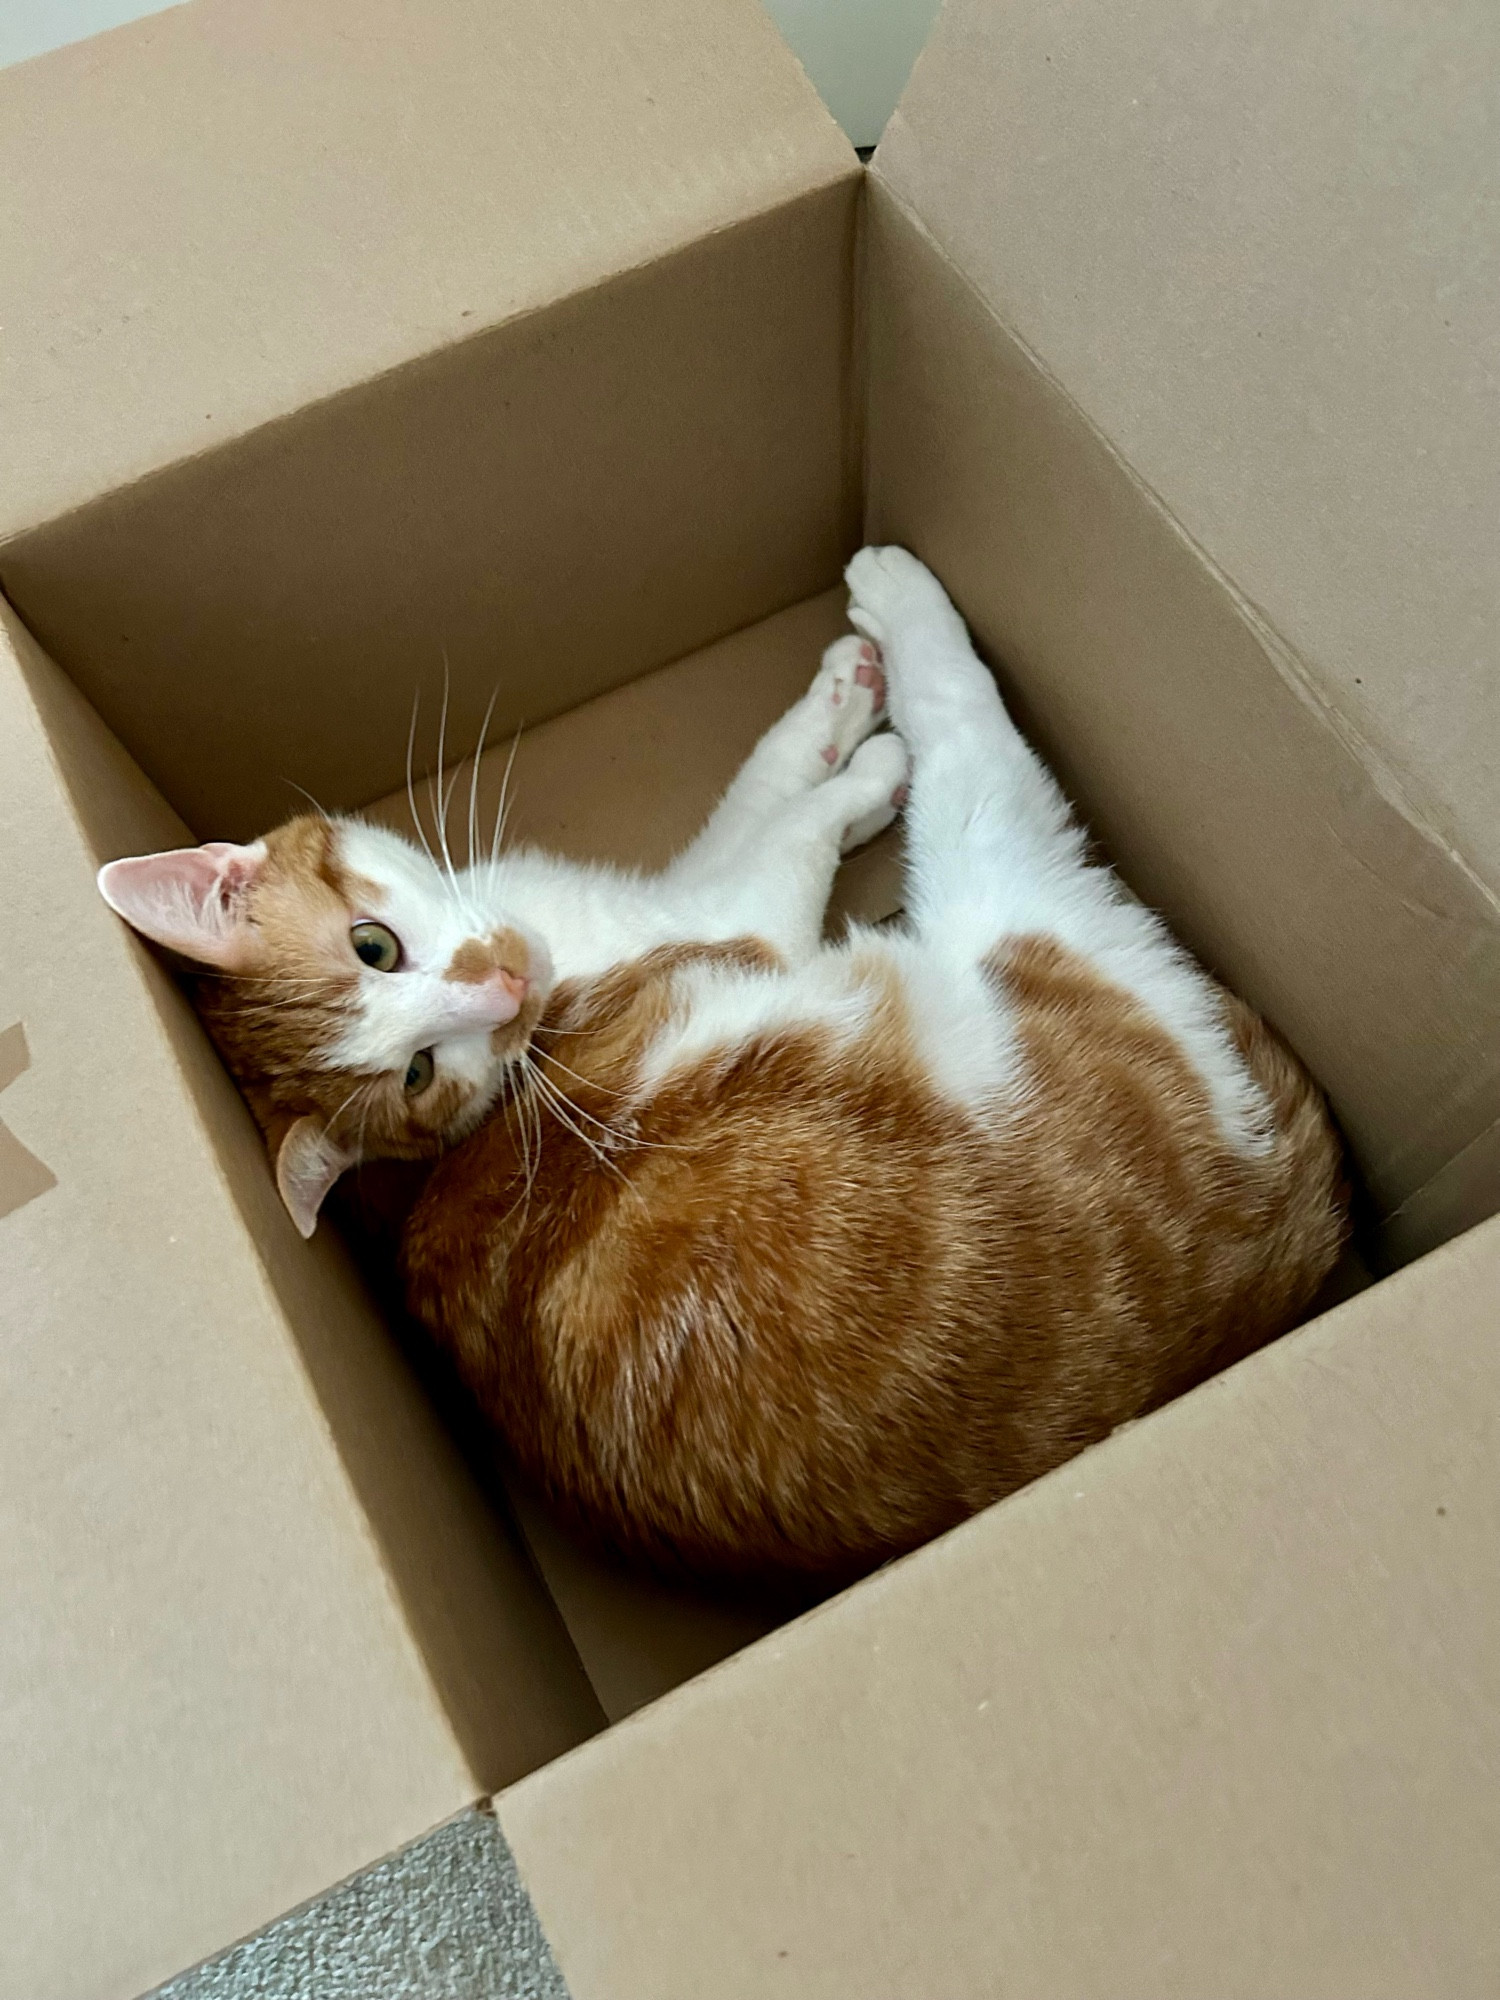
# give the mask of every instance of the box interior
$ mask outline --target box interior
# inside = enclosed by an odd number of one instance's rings
[[[473,785],[479,826],[491,827],[511,764],[509,835],[574,856],[656,866],[690,836],[762,729],[796,697],[844,619],[838,568],[864,532],[917,547],[948,580],[1023,717],[1126,872],[1209,963],[1261,1003],[1328,1080],[1387,1210],[1441,1163],[1445,1120],[1426,1147],[1412,1107],[1435,1097],[1430,1071],[1400,1080],[1379,1064],[1385,1020],[1364,1021],[1340,973],[1391,916],[1392,899],[1363,860],[1340,886],[1346,916],[1324,936],[1288,935],[1284,899],[1261,894],[1302,873],[1309,819],[1293,802],[1336,796],[1347,777],[1326,732],[1308,724],[1219,580],[1171,536],[878,172],[866,212],[861,367],[853,372],[852,183],[845,178],[639,272],[415,362],[12,541],[3,566],[7,587],[135,750],[154,785],[112,748],[110,777],[77,762],[80,701],[47,679],[56,754],[86,832],[102,858],[135,841],[116,789],[152,800],[153,839],[248,836],[312,798],[411,828],[401,769],[415,725],[418,816],[430,827],[436,791],[454,783],[466,813],[473,758],[436,757],[491,722]],[[247,1119],[210,1069],[182,999],[153,972],[153,998],[218,1149],[228,1187],[298,1344],[409,1617],[445,1641],[427,1648],[443,1699],[487,1786],[636,1708],[780,1622],[788,1607],[720,1602],[622,1574],[559,1529],[449,1401],[477,1488],[513,1514],[590,1684],[533,1743],[514,1701],[497,1736],[483,1686],[510,1632],[453,1632],[454,1577],[434,1604],[427,1520],[372,1439],[361,1376],[376,1333],[362,1280],[334,1244],[306,1252],[288,1237]],[[899,909],[899,841],[893,832],[844,867],[830,917],[880,919]],[[1399,908],[1424,938],[1397,960],[1427,979],[1435,927],[1446,947],[1464,886],[1447,878]],[[225,674],[202,672],[205,648],[222,651],[224,612],[192,580],[226,568],[223,607],[255,606]],[[1094,577],[1080,590],[1065,515],[1085,519]],[[744,297],[793,286],[801,311],[746,316]],[[1266,745],[1272,797],[1247,783],[1248,744]],[[1438,990],[1450,1005],[1473,951],[1460,947]],[[1252,820],[1270,865],[1246,870]],[[580,531],[579,471],[593,496]],[[1414,1157],[1381,1150],[1393,1129]],[[1416,838],[1394,814],[1389,839]]]
[[[340,40],[353,3],[243,11],[204,1],[0,80],[0,150],[58,205],[54,232],[25,223],[20,367],[47,389],[24,399],[0,534],[5,851],[51,857],[3,886],[26,968],[27,1032],[48,1058],[6,1089],[6,1119],[49,1160],[68,1199],[26,1206],[5,1242],[21,1311],[59,1334],[48,1409],[97,1378],[96,1459],[144,1508],[139,1574],[118,1580],[130,1669],[91,1653],[56,1730],[86,1711],[95,1764],[108,1765],[113,1707],[129,1707],[141,1738],[114,1770],[107,1830],[127,1825],[156,1753],[229,1716],[201,1769],[238,1768],[232,1688],[248,1703],[244,1739],[278,1746],[201,1841],[181,1836],[181,1881],[123,1919],[142,1860],[108,1860],[79,1807],[27,1861],[38,1912],[93,1840],[103,1877],[98,1955],[138,1988],[396,1844],[477,1793],[505,1786],[769,1629],[786,1607],[706,1602],[620,1575],[560,1534],[479,1438],[438,1421],[415,1354],[332,1231],[303,1247],[279,1208],[252,1124],[173,984],[96,901],[93,862],[190,837],[248,837],[311,795],[399,823],[413,700],[428,763],[446,687],[447,743],[468,750],[498,689],[476,785],[481,824],[492,816],[518,727],[511,832],[572,854],[657,863],[691,832],[758,732],[799,692],[842,619],[841,562],[863,537],[906,541],[945,578],[1017,712],[1134,888],[1287,1034],[1330,1090],[1399,1263],[1500,1205],[1500,898],[1474,792],[1432,788],[1430,742],[1395,766],[1401,693],[1386,658],[1368,698],[1322,642],[1338,604],[1312,567],[1181,490],[1204,432],[1164,452],[1159,401],[1105,396],[1046,284],[1045,132],[994,116],[976,80],[1050,67],[1049,7],[953,0],[871,175],[863,176],[752,9],[661,0],[627,31],[604,0],[536,11],[534,39],[500,62],[482,0],[448,0],[444,75],[504,73],[513,119],[478,104],[424,136],[415,180],[393,110],[422,64],[398,33]],[[988,1518],[844,1600],[845,1632],[897,1590],[946,1589],[995,1524]],[[58,143],[82,100],[120,161],[121,212],[93,217]],[[1107,1449],[1150,1489],[1153,1436],[1200,1434],[1206,1463],[1232,1386],[1217,1383]],[[898,843],[888,838],[844,869],[835,911],[881,918],[899,906]],[[1319,243],[1265,240],[1259,297],[1289,339]],[[165,130],[194,90],[203,114],[132,189],[124,137],[145,93]],[[326,206],[317,163],[330,117],[356,160],[386,160],[394,211],[361,179]],[[280,1778],[322,1736],[344,1761],[308,1772],[307,1842],[262,1866],[288,1816]],[[109,1370],[83,1338],[110,1286],[136,1346],[115,1367],[130,1422],[118,1442]],[[517,198],[460,212],[431,244],[392,219],[460,201],[482,141],[489,184]],[[1044,115],[1087,127],[1124,58],[1089,0],[1100,75]],[[274,145],[207,83],[229,59],[261,75]],[[132,1592],[161,1628],[209,1633],[196,1679],[126,1618]],[[52,1476],[21,1439],[16,1460],[67,1521],[87,1448]],[[589,103],[608,145],[568,126],[580,170],[558,177],[554,112]],[[308,1726],[253,1706],[304,1629],[288,1699]],[[135,311],[131,266],[160,267],[172,314]],[[1366,494],[1316,502],[1330,558]],[[331,259],[356,273],[326,327],[312,310]],[[515,1814],[545,1866],[558,1795]],[[230,1525],[163,1544],[161,1520],[206,1520],[206,1493]],[[1153,353],[1150,297],[1122,303],[1138,351]],[[248,1517],[267,1540],[204,1581]],[[1276,1353],[1237,1372],[1234,1385],[1291,1382]],[[1438,388],[1409,351],[1406,420]],[[97,1552],[78,1528],[77,1595],[93,1601]],[[1221,274],[1173,261],[1205,313]],[[987,221],[954,195],[968,185],[1007,199]],[[201,246],[202,278],[169,268],[176,241]],[[1233,172],[1198,132],[1203,186]],[[244,325],[222,316],[241,282],[259,303]],[[280,36],[306,58],[284,74],[266,55]],[[286,255],[260,241],[268,214],[286,223]],[[1009,1518],[1059,1508],[1056,1481]],[[857,1680],[864,1627],[834,1663]],[[600,1762],[565,1765],[586,1796]],[[69,1762],[43,1743],[39,1784]],[[495,251],[496,214],[526,219]],[[39,1944],[34,1994],[59,1962]],[[55,1588],[23,1568],[17,1598]],[[228,414],[200,392],[233,383]]]
[[[493,1789],[560,1748],[557,1728],[578,1737],[621,1718],[776,1626],[810,1601],[727,1601],[627,1573],[569,1535],[517,1479],[425,1358],[377,1264],[362,1277],[326,1228],[310,1251],[291,1237],[264,1167],[259,1141],[179,993],[152,967],[153,996],[178,1060],[192,1080],[242,1224],[255,1245],[351,1472],[399,1595],[419,1635],[439,1626],[457,1643],[429,1650],[440,1694],[461,1735],[473,1740],[475,1772]],[[507,836],[573,857],[660,866],[693,833],[760,733],[804,689],[824,645],[846,628],[843,587],[834,583],[695,651],[612,685],[618,663],[585,647],[576,677],[545,683],[544,710],[580,684],[604,690],[528,728],[514,723],[536,688],[528,651],[511,681],[512,640],[493,637],[479,666],[461,653],[393,688],[334,647],[320,674],[320,701],[344,718],[335,800],[400,830],[433,832],[439,794],[457,799],[449,814],[461,855],[471,789],[483,846],[505,793]],[[588,1696],[571,1693],[534,1746],[512,1699],[496,1729],[497,1702],[483,1691],[498,1644],[494,1629],[451,1635],[451,1601],[485,1602],[449,1575],[442,1607],[434,1604],[429,1536],[443,1530],[449,1550],[469,1545],[418,1507],[412,1482],[392,1481],[388,1441],[362,1405],[367,1350],[388,1352],[367,1289],[397,1329],[414,1402],[431,1393],[459,1438],[480,1508],[496,1506],[516,1524],[588,1680]],[[259,736],[215,698],[216,755],[184,757],[182,742],[200,731],[205,676],[176,677],[162,667],[134,725],[148,764],[165,778],[192,765],[170,805],[111,742],[107,776],[79,755],[78,740],[109,740],[69,683],[33,648],[33,689],[46,688],[55,752],[88,837],[100,857],[141,845],[254,831],[247,801],[262,800],[280,818],[306,804],[274,767]],[[829,913],[832,932],[849,916],[877,922],[900,910],[899,831],[894,829],[843,866]],[[488,740],[476,759],[450,754],[499,687]],[[415,790],[389,785],[415,716]],[[905,516],[902,533],[917,547],[932,547],[936,524]],[[329,779],[318,739],[292,770]],[[540,1659],[557,1675],[556,1635],[540,1629]],[[629,480],[630,467],[599,457],[596,478]],[[276,707],[278,685],[257,685],[244,700]],[[825,578],[855,539],[848,535],[823,558]],[[490,1609],[509,1621],[515,1608],[489,1591]],[[419,600],[439,594],[442,579],[421,582]],[[384,404],[400,400],[401,382],[383,384]],[[358,1187],[339,1212],[358,1221]],[[120,800],[150,800],[144,820]]]

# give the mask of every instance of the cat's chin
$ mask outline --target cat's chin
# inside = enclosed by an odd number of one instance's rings
[[[472,1135],[520,1082],[530,1035],[521,1038],[520,1044],[497,1062],[487,1083],[475,1089],[462,1111],[443,1130],[444,1147],[450,1148],[461,1143]]]

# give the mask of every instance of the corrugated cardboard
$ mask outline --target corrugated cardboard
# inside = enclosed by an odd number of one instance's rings
[[[1273,5],[1185,22],[1179,10],[953,0],[877,156],[871,199],[869,503],[874,534],[913,541],[951,582],[1022,708],[1126,871],[1206,957],[1288,1033],[1331,1091],[1402,1255],[1424,1248],[1500,1205],[1500,559],[1500,394],[1480,359],[1500,322],[1500,250],[1481,222],[1500,188],[1500,147],[1479,144],[1500,56],[1495,11],[1481,0],[1446,10],[1441,24],[1386,5],[1353,16]]]
[[[36,191],[0,216],[0,305],[12,391],[0,504],[0,582],[32,627],[189,822],[242,838],[285,814],[299,784],[331,806],[358,804],[400,779],[414,687],[451,670],[454,731],[470,741],[498,684],[493,730],[503,735],[831,584],[854,539],[858,509],[844,425],[858,163],[756,5],[659,0],[648,6],[339,0],[318,6],[202,1],[0,75],[0,182]]]
[[[500,1818],[575,2000],[935,2000],[1204,2000],[1485,2000],[1500,1982],[1500,1599],[1493,1588],[1500,1510],[1493,1413],[1500,1398],[1500,1221],[1492,1221],[626,1723],[500,1799]]]
[[[856,165],[751,0],[339,1],[313,10],[204,0],[0,77],[1,576],[65,673],[13,619],[0,669],[0,1283],[9,1352],[0,1461],[0,1704],[11,1776],[0,1812],[0,1994],[125,1998],[527,1770],[502,1812],[578,1998],[723,1994],[1479,1994],[1500,1976],[1488,1885],[1496,1873],[1493,1374],[1500,1249],[1491,1223],[914,1558],[660,1701],[770,1617],[639,1586],[564,1539],[518,1488],[519,1547],[484,1448],[465,1463],[331,1232],[304,1247],[279,1211],[254,1131],[177,992],[94,896],[97,858],[186,836],[250,832],[312,793],[396,815],[414,694],[424,763],[447,686],[447,751],[468,750],[498,689],[478,791],[492,812],[519,724],[512,836],[653,865],[677,846],[840,624],[837,567],[860,529],[910,540],[949,580],[1014,701],[1134,884],[1298,1042],[1343,1111],[1400,1256],[1441,1239],[1500,1200],[1496,881],[1484,783],[1500,745],[1482,524],[1495,462],[1477,366],[1493,263],[1475,228],[1494,164],[1475,141],[1487,15],[1212,13],[953,0],[873,177],[858,259]],[[840,910],[883,916],[900,898],[891,841],[845,872]]]
[[[1415,10],[1398,0],[1308,8],[1277,0],[1226,10],[1072,0],[950,0],[880,148],[878,174],[1284,645],[1362,757],[1489,890],[1500,893],[1500,832],[1493,753],[1500,715],[1493,646],[1500,613],[1497,327],[1500,323],[1500,162],[1494,92],[1500,61],[1500,14],[1485,0]]]

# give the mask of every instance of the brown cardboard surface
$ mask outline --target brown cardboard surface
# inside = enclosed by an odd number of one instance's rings
[[[291,1258],[250,1121],[175,990],[101,905],[92,880],[100,851],[172,843],[186,832],[7,611],[0,674],[1,1027],[26,1055],[0,1105],[11,1138],[39,1162],[53,1183],[0,1218],[0,1286],[7,1358],[0,1455],[0,1727],[5,1735],[0,1992],[19,2000],[135,1994],[433,1824],[475,1797],[492,1765],[526,1769],[587,1733],[599,1717],[559,1624],[409,1380],[337,1250]]]
[[[0,73],[0,184],[25,194],[0,215],[0,321],[5,327],[6,478],[0,488],[0,541],[481,330],[522,318],[737,221],[854,175],[854,156],[760,8],[748,0],[640,0],[624,10],[609,0],[324,0],[312,9],[295,0],[200,0]]]
[[[1291,670],[1279,637],[1193,542],[887,188],[872,180],[868,216],[869,532],[911,544],[951,586],[1020,715],[1139,894],[1163,909],[1186,942],[1285,1031],[1328,1089],[1383,1211],[1403,1213],[1391,1248],[1408,1256],[1500,1205],[1500,1162],[1483,1138],[1500,1114],[1500,907],[1429,826],[1399,808],[1351,745],[1338,717]]]
[[[629,1570],[571,1534],[540,1498],[516,1480],[508,1486],[511,1502],[539,1570],[564,1621],[608,1721],[617,1722],[768,1633],[790,1614],[729,1597],[716,1598]]]
[[[1500,746],[1500,236],[1492,225],[1500,191],[1500,12],[1487,0],[1415,9],[1398,0],[1310,8],[1285,0],[1232,9],[1092,0],[950,0],[880,148],[878,170],[1013,330],[1276,633],[1382,778],[1493,891],[1500,892],[1500,814],[1494,809]]]
[[[1500,1395],[1500,1219],[1361,1296],[523,1783],[499,1800],[500,1818],[575,2000],[964,1999],[1003,1992],[1020,2000],[1286,2000],[1483,2000],[1500,1979],[1500,1602],[1493,1588],[1500,1505],[1493,1413]]]
[[[616,8],[601,0],[546,6],[346,0],[315,9],[199,4],[0,75],[0,139],[15,239],[0,246],[0,319],[7,323],[7,450],[0,482],[0,580],[31,626],[177,808],[201,831],[243,838],[284,814],[299,784],[332,806],[354,804],[400,778],[413,696],[451,673],[454,728],[470,739],[497,684],[496,731],[542,717],[832,583],[856,533],[846,402],[857,162],[752,0]]]
[[[853,541],[842,419],[855,189],[848,181],[807,197],[790,212],[725,229],[660,264],[465,342],[92,504],[0,547],[0,577],[23,614],[157,783],[204,834],[248,838],[292,810],[300,785],[331,807],[352,805],[400,781],[415,697],[435,716],[448,673],[454,736],[471,742],[497,687],[492,729],[501,736],[832,583]]]

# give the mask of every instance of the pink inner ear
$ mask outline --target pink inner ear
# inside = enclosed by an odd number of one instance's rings
[[[242,846],[217,841],[200,846],[113,861],[99,871],[98,886],[109,906],[143,935],[198,962],[233,971],[245,964],[251,940],[246,893],[267,858],[264,843]]]
[[[275,1175],[282,1200],[303,1238],[311,1238],[321,1206],[340,1175],[356,1162],[357,1156],[334,1141],[313,1117],[300,1117],[285,1135],[276,1156]]]

